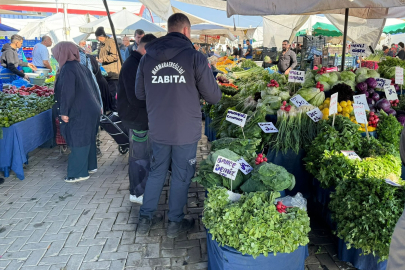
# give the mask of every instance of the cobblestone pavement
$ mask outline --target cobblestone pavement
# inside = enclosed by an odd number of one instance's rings
[[[0,188],[0,269],[23,270],[43,270],[110,269],[114,270],[127,269],[139,270],[186,269],[195,270],[207,268],[207,251],[205,230],[201,220],[201,214],[203,209],[204,189],[193,183],[190,187],[186,212],[197,220],[193,230],[175,239],[166,238],[168,199],[168,186],[165,186],[159,203],[158,211],[165,216],[166,222],[161,228],[153,229],[148,237],[136,236],[135,232],[138,220],[139,206],[129,202],[127,155],[120,155],[116,144],[107,133],[101,132],[102,141],[98,172],[88,180],[78,183],[66,183],[62,180],[65,176],[67,161],[67,154],[60,154],[58,147],[51,149],[37,149],[30,153],[29,164],[25,168],[25,180],[21,181],[11,175]],[[307,270],[322,269],[349,269],[342,263],[337,261],[329,235],[321,228],[311,231],[310,256],[307,260]],[[204,135],[198,146],[198,162],[209,153],[209,143]]]

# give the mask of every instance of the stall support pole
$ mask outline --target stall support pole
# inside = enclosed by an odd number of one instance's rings
[[[349,8],[346,8],[345,11],[344,31],[343,34],[343,49],[342,56],[341,67],[341,71],[344,71],[345,69],[345,60],[347,37],[348,20],[349,14]]]
[[[121,65],[123,64],[122,58],[120,52],[119,46],[117,40],[115,32],[115,29],[112,21],[111,18],[107,2],[107,0],[103,0],[103,3],[105,7],[109,22],[112,32],[116,47],[118,55]]]

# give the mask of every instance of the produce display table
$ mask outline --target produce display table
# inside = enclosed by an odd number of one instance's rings
[[[243,255],[233,248],[226,246],[219,246],[218,242],[212,239],[212,235],[207,231],[207,243],[208,265],[208,270],[245,270],[252,269],[271,270],[275,269],[280,270],[302,270],[305,266],[305,260],[309,255],[307,246],[300,246],[298,249],[291,253],[277,253],[275,257],[272,253],[269,253],[267,257],[260,255],[254,259],[253,256],[247,254]]]
[[[23,164],[28,162],[28,153],[50,140],[53,136],[52,114],[52,110],[50,109],[39,114],[24,121],[14,124],[8,128],[3,128],[3,139],[0,139],[0,171],[3,171],[5,177],[9,176],[10,169],[14,171],[20,180],[24,180],[24,175]]]

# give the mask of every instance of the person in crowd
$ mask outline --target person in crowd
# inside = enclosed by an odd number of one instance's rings
[[[195,42],[194,47],[197,51],[200,51],[200,45],[197,43],[196,44]]]
[[[124,43],[123,45],[123,40],[121,38],[117,38],[117,42],[120,50],[121,57],[123,62],[125,62],[125,52],[127,47],[125,47]]]
[[[104,69],[108,72],[108,77],[106,77],[108,84],[110,93],[112,97],[112,101],[111,108],[113,112],[117,112],[116,100],[115,98],[117,93],[118,85],[118,80],[121,67],[121,63],[119,59],[117,48],[114,40],[106,36],[106,34],[103,27],[98,27],[95,32],[97,39],[100,43],[98,54],[98,60],[102,65]]]
[[[215,73],[218,74],[218,73],[222,74],[225,73],[221,71],[216,68],[215,65],[217,64],[218,58],[216,56],[212,56],[208,58],[208,61],[211,67],[212,72],[215,74]]]
[[[391,57],[395,57],[397,53],[397,48],[396,44],[392,43],[394,44],[391,44],[391,49],[390,49],[392,52],[393,56]]]
[[[119,79],[119,85],[117,103],[118,113],[124,126],[129,130],[129,141],[130,145],[129,156],[129,168],[130,196],[130,201],[135,203],[142,204],[144,191],[150,168],[150,142],[148,136],[148,120],[145,100],[139,100],[135,94],[135,76],[142,56],[146,54],[145,45],[157,38],[151,34],[146,34],[141,40],[136,51],[131,51],[130,57],[125,61],[122,67]]]
[[[27,62],[24,62],[18,58],[17,50],[21,48],[23,43],[23,37],[16,34],[11,36],[10,43],[4,44],[1,51],[2,52],[0,60],[3,68],[1,72],[3,74],[8,73],[13,74],[11,79],[14,80],[19,77],[29,80],[29,77],[22,71],[18,70],[18,66],[25,67],[29,67],[34,70],[36,70],[35,65]]]
[[[52,72],[52,68],[50,64],[50,60],[48,48],[52,46],[52,39],[48,36],[43,36],[41,40],[41,43],[36,44],[33,49],[32,54],[32,63],[38,68],[45,68],[51,70],[48,72]]]
[[[392,237],[390,245],[388,261],[386,270],[394,270],[403,269],[405,262],[405,208],[402,214],[395,227]],[[403,167],[405,164],[405,129],[403,129],[401,134],[400,143],[400,155]]]
[[[279,60],[270,63],[276,64],[278,65],[279,73],[288,75],[290,71],[294,69],[296,67],[297,63],[296,55],[293,51],[288,48],[290,48],[288,40],[284,40],[282,44],[282,51],[279,56]]]
[[[401,58],[399,59],[404,60],[405,58],[404,44],[403,42],[399,42],[398,45],[398,49],[399,49],[396,55],[396,57]]]
[[[130,52],[133,51],[135,51],[137,49],[141,39],[145,34],[145,32],[141,29],[137,29],[134,34],[134,44],[128,46],[125,52],[125,59],[126,59],[130,56]]]
[[[238,56],[238,49],[234,46],[233,45],[233,51],[232,56],[234,56],[235,60]]]
[[[301,53],[302,49],[302,45],[298,43],[296,46],[296,49],[295,47],[294,51],[296,54],[297,55]]]
[[[135,93],[138,99],[145,100],[149,122],[149,133],[152,143],[152,155],[151,168],[146,186],[137,229],[137,235],[147,235],[151,228],[162,222],[163,217],[159,214],[155,214],[170,164],[172,171],[170,189],[167,237],[174,238],[183,232],[190,230],[194,224],[194,218],[184,218],[183,209],[187,202],[188,190],[191,180],[195,173],[197,145],[201,137],[201,118],[200,97],[212,104],[216,104],[221,98],[221,92],[213,76],[207,58],[195,50],[190,40],[191,25],[187,16],[181,13],[175,13],[168,18],[168,34],[147,44],[146,49],[147,53],[141,59],[137,73]]]
[[[97,167],[96,136],[102,109],[96,84],[92,78],[92,74],[89,69],[80,63],[80,55],[78,47],[74,43],[62,41],[57,44],[52,50],[53,55],[59,64],[59,68],[55,84],[55,95],[56,109],[58,113],[61,133],[71,150],[68,161],[67,176],[64,181],[69,183],[83,181],[88,179],[90,173],[96,173]]]
[[[226,44],[226,55],[229,56],[232,54],[231,49],[228,44],[227,46]]]
[[[243,54],[243,49],[241,44],[238,44],[238,52],[239,60],[241,57],[242,59],[244,55]]]
[[[128,47],[129,45],[130,47],[130,38],[128,36],[124,36],[122,39],[122,44],[123,44],[122,48],[124,51],[125,52],[121,52],[121,56],[124,63],[126,59],[126,51]]]
[[[126,48],[127,47],[130,45],[130,38],[128,36],[125,36],[121,39],[123,40],[123,44]]]
[[[383,48],[384,55],[387,56],[393,57],[393,51],[388,48],[389,47],[384,45]]]
[[[79,42],[79,46],[86,54],[90,54],[92,51],[91,52],[91,48],[88,44],[87,46],[86,40],[82,40]]]
[[[247,46],[247,50],[245,54],[245,58],[248,59],[252,59],[253,57],[253,49],[251,45],[249,40],[246,41]]]

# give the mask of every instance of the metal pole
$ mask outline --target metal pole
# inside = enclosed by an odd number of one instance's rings
[[[117,40],[115,32],[115,29],[112,21],[111,18],[109,10],[107,3],[107,0],[103,0],[103,3],[105,7],[109,21],[113,36],[115,42],[118,55],[119,59],[121,63],[121,66],[123,63],[122,58],[120,52],[120,51]]]
[[[343,49],[342,56],[341,67],[341,71],[344,71],[345,69],[345,56],[346,52],[347,34],[349,12],[349,8],[346,8],[345,11],[345,20],[344,24],[343,41]]]

